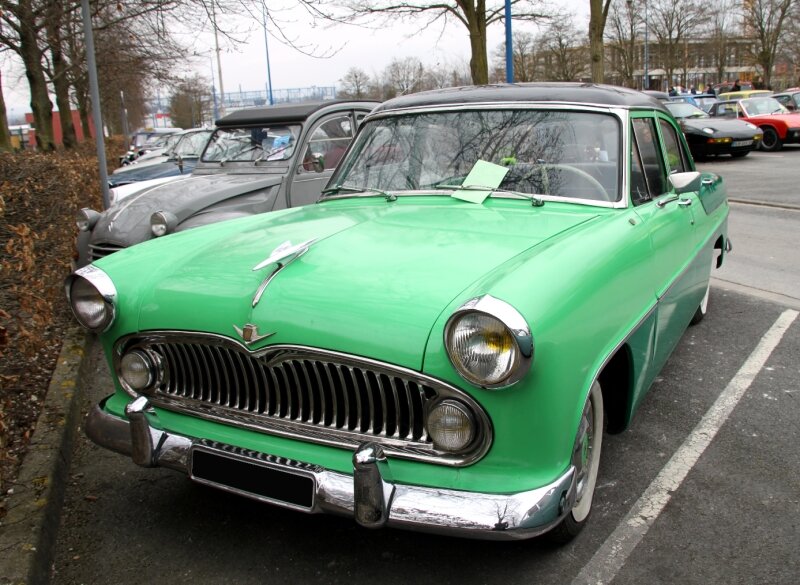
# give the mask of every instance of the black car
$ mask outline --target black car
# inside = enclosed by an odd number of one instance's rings
[[[729,154],[733,157],[743,157],[759,147],[763,135],[761,130],[755,125],[740,120],[732,119],[713,118],[702,110],[688,103],[668,102],[666,106],[673,115],[680,123],[692,154],[695,159],[701,159],[711,156]]]

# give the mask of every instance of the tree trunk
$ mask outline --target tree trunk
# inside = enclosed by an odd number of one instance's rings
[[[31,108],[35,130],[36,142],[39,149],[43,151],[51,151],[55,149],[52,119],[52,103],[49,98],[47,85],[42,64],[42,55],[37,42],[37,30],[32,8],[29,0],[20,1],[20,49],[19,54],[25,67],[25,72],[31,95]]]
[[[2,72],[0,72],[0,152],[7,152],[12,150],[6,107],[2,90]]]
[[[486,15],[485,0],[478,0],[477,6],[465,2],[463,6],[468,25],[471,49],[470,70],[473,85],[483,85],[488,84],[489,80],[486,35]]]
[[[67,73],[67,63],[64,57],[61,31],[61,27],[64,16],[62,0],[50,0],[48,7],[47,26],[47,36],[50,49],[53,71],[52,81],[54,86],[59,115],[62,134],[63,146],[68,149],[74,148],[77,144],[77,137],[72,118],[71,105],[69,95],[69,81]]]
[[[590,46],[591,78],[594,83],[603,83],[605,79],[604,70],[604,51],[603,36],[608,8],[608,3],[604,6],[604,0],[590,0],[589,44]]]

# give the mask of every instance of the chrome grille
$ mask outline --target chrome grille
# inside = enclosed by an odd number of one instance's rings
[[[89,252],[92,262],[125,248],[123,246],[106,242],[96,242],[89,245]]]
[[[131,337],[118,344],[117,362],[125,350],[140,349],[157,356],[162,365],[160,378],[152,391],[146,393],[154,405],[268,433],[352,448],[367,440],[381,443],[387,453],[411,459],[432,460],[453,465],[464,465],[485,452],[489,437],[488,418],[474,400],[457,388],[413,371],[353,356],[306,347],[281,346],[253,352],[225,338],[202,334],[158,333],[146,337]],[[454,454],[437,451],[427,433],[425,419],[429,406],[442,398],[455,398],[472,410],[478,437],[467,453]]]

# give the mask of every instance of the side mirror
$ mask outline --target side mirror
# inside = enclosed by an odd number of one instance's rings
[[[676,194],[680,195],[686,193],[699,191],[701,184],[701,173],[696,171],[690,171],[688,172],[684,172],[671,174],[668,178]]]

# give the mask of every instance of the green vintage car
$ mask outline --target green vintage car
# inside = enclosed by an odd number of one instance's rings
[[[369,527],[388,526],[488,539],[520,539],[548,532],[559,541],[573,537],[588,520],[597,478],[603,433],[623,431],[687,326],[707,313],[710,270],[721,265],[728,250],[726,192],[718,175],[697,173],[678,125],[662,104],[639,92],[611,86],[549,83],[456,88],[400,97],[380,105],[366,119],[318,203],[189,230],[121,251],[73,273],[65,285],[77,321],[100,335],[116,384],[115,391],[88,414],[86,433],[98,444],[131,457],[137,465],[173,468],[202,483],[299,511],[344,514]]]

